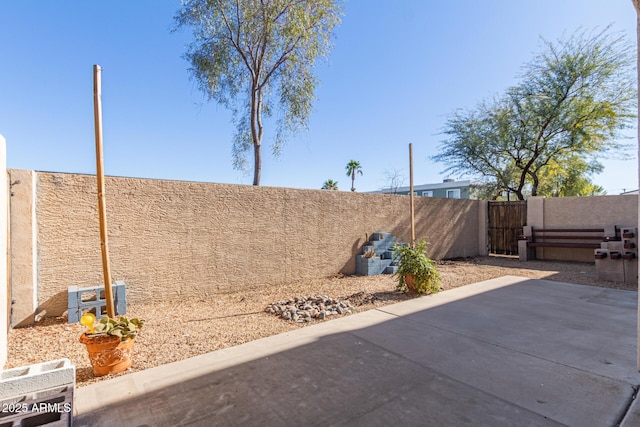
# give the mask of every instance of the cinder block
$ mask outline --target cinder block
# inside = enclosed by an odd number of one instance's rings
[[[381,274],[387,266],[391,264],[392,260],[384,260],[379,257],[370,258],[366,258],[362,255],[356,255],[356,274],[368,276]]]
[[[383,274],[395,274],[398,270],[399,267],[396,265],[388,265],[383,272]]]
[[[624,281],[626,284],[637,285],[638,283],[638,259],[633,252],[632,254],[633,256],[624,257],[623,263],[624,267]]]
[[[395,260],[399,258],[397,251],[390,250],[386,250],[382,255],[382,259],[388,259]]]
[[[391,234],[386,232],[374,232],[371,237],[371,240],[374,241],[384,240],[390,238],[391,236]]]
[[[623,257],[624,259],[624,282],[628,284],[637,285],[638,283],[638,229],[635,227],[625,227],[621,229],[621,234],[624,251]]]
[[[626,228],[621,228],[621,234],[623,239],[637,239],[637,228],[631,227],[624,227]]]
[[[47,389],[6,399],[0,399],[0,403],[3,409],[0,413],[0,426],[5,427],[72,427],[74,385],[69,385]]]
[[[0,398],[5,398],[52,388],[71,384],[75,384],[75,368],[69,359],[64,358],[47,362],[0,371]]]
[[[595,249],[594,254],[596,267],[596,271],[598,279],[619,282],[624,282],[624,265],[621,252],[611,251],[607,249]]]
[[[374,246],[376,252],[382,252],[386,250],[390,247],[392,246],[392,244],[386,240],[375,240],[370,242],[370,244]]]
[[[0,404],[3,409],[0,413],[0,426],[7,427],[42,426],[54,427],[65,426],[71,426],[73,407],[73,397],[75,385],[75,368],[68,359],[60,359],[52,361],[0,371]]]
[[[616,252],[623,252],[624,248],[623,247],[623,242],[621,241],[607,241],[605,242],[601,242],[601,248]]]
[[[91,287],[79,288],[76,286],[70,286],[68,290],[68,323],[75,323],[79,322],[82,315],[87,312],[92,311],[98,319],[106,314],[106,301],[104,297],[104,287]],[[126,314],[126,284],[122,281],[118,281],[112,286],[112,290],[114,297],[114,307],[117,315],[122,315]],[[88,295],[92,298],[82,301]]]
[[[527,261],[536,259],[536,253],[535,248],[531,248],[527,246],[527,240],[518,240],[518,253],[520,261]]]
[[[384,273],[389,265],[394,261],[395,255],[390,249],[396,244],[397,238],[386,232],[374,232],[371,236],[370,241],[363,245],[363,250],[362,255],[356,255],[356,274],[370,276]],[[376,256],[371,258],[365,258],[363,254],[367,251],[375,251]]]

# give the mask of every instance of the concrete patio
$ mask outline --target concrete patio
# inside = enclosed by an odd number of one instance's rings
[[[640,404],[634,399],[640,380],[636,367],[637,315],[637,293],[519,277],[507,276],[353,315],[76,389],[74,426],[378,426],[396,425],[419,426],[640,426]]]

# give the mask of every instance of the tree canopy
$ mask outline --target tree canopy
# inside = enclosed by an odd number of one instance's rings
[[[596,156],[624,146],[619,141],[621,130],[627,128],[635,114],[636,90],[632,73],[633,61],[631,46],[623,35],[613,34],[608,29],[598,32],[578,32],[556,43],[543,40],[544,49],[522,68],[519,84],[509,88],[503,96],[481,102],[475,109],[455,112],[447,121],[444,132],[447,137],[434,160],[447,164],[446,171],[456,175],[472,175],[483,182],[487,190],[495,195],[505,191],[512,193],[522,200],[527,195],[561,195],[557,180],[552,186],[549,181],[553,175],[571,177],[574,194],[579,181],[582,191],[602,192],[597,186],[589,188],[589,175],[601,170],[602,166],[596,161]],[[570,182],[565,180],[565,191]]]
[[[325,181],[322,186],[321,189],[326,190],[338,190],[338,182],[331,179],[329,179]]]
[[[272,115],[276,107],[279,111],[272,153],[277,155],[289,134],[306,128],[318,80],[312,72],[317,59],[328,54],[331,46],[330,40],[335,26],[340,22],[341,10],[337,0],[182,0],[182,7],[176,16],[177,27],[192,27],[194,39],[185,56],[191,66],[190,71],[200,88],[209,98],[232,110],[236,133],[233,139],[233,164],[236,169],[247,168],[246,154],[252,147],[254,152],[254,185],[259,185],[262,165],[261,154],[264,132],[264,119]]]

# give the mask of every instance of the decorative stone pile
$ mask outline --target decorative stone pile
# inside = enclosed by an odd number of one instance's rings
[[[348,300],[339,301],[327,296],[310,296],[306,297],[296,297],[287,301],[280,301],[269,305],[264,311],[275,315],[285,320],[298,322],[299,323],[325,319],[329,316],[342,315],[352,313],[356,310]]]

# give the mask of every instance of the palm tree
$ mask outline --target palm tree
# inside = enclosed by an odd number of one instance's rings
[[[320,189],[327,190],[338,190],[338,182],[331,179],[329,179],[324,182],[322,188]]]
[[[350,160],[346,167],[346,171],[347,171],[346,175],[351,177],[352,181],[352,185],[351,190],[352,192],[355,191],[354,183],[355,179],[356,172],[357,172],[361,175],[364,175],[363,174],[360,163],[354,160]]]

